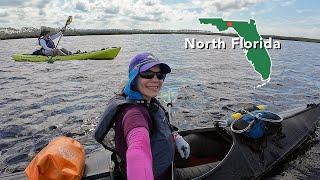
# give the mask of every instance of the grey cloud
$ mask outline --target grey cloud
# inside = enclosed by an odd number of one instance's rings
[[[0,0],[0,6],[11,7],[16,7],[14,8],[21,7],[30,7],[34,8],[35,7],[41,9],[45,8],[47,4],[51,2],[51,0],[8,0],[6,1]]]
[[[157,2],[153,0],[148,0],[150,1],[145,1],[145,5],[148,6],[152,6],[156,4],[157,4]]]
[[[5,24],[10,22],[6,19],[4,19],[0,18],[0,23]]]
[[[15,11],[15,15],[18,16],[19,21],[22,21],[27,18],[28,11],[22,8],[21,8],[19,9],[18,9]]]
[[[48,2],[49,4],[51,0],[39,0],[41,1],[37,1],[35,5],[37,8],[41,9],[45,8],[48,4]]]
[[[159,22],[163,22],[168,20],[168,18],[164,12],[158,9],[154,9],[153,11],[147,12],[146,12],[142,14],[136,13],[140,11],[139,10],[135,11],[127,11],[123,14],[128,17],[129,17],[134,20],[143,21]]]
[[[190,8],[186,9],[186,11],[199,13],[203,11],[203,8]]]
[[[102,21],[108,23],[108,20],[113,19],[111,18],[118,17],[114,14],[106,14],[102,16],[101,16],[94,20],[98,21]]]
[[[132,3],[136,4],[137,3],[142,4],[148,6],[153,6],[160,3],[160,1],[158,0],[132,0]]]
[[[223,1],[215,0],[216,1],[208,0],[196,0],[197,3],[204,4],[206,5],[206,8],[214,7],[219,11],[225,10],[240,9],[248,7],[248,6],[260,3],[267,0],[240,0],[242,1],[236,0]]]
[[[5,11],[0,11],[0,19],[1,17],[5,17],[9,16],[9,13]]]
[[[109,18],[118,17],[116,15],[112,14],[107,14],[102,17],[104,18]]]
[[[163,14],[163,12],[159,11],[156,11],[149,13],[154,16],[162,16]]]
[[[82,20],[84,19],[82,15],[81,15],[78,14],[73,17],[75,18],[73,19]]]
[[[75,9],[85,12],[89,11],[89,7],[87,7],[85,3],[81,2],[77,2],[76,5]]]
[[[3,1],[5,0],[0,0],[0,6],[9,7],[13,6],[13,7],[25,5],[24,4],[28,1],[24,0],[11,0]]]
[[[61,20],[57,20],[53,22],[54,25],[58,27],[60,27],[62,24]]]
[[[169,19],[159,16],[154,16],[150,15],[152,16],[144,15],[146,16],[140,16],[134,15],[129,17],[133,18],[131,19],[142,21],[153,21],[162,22],[167,20]]]
[[[46,14],[46,12],[42,9],[40,9],[38,13],[40,16],[45,16]]]
[[[223,1],[219,2],[212,3],[214,4],[214,5],[217,9],[218,10],[234,9],[239,9],[255,4],[255,2],[241,1],[235,1],[231,3],[223,3]]]
[[[104,9],[104,12],[107,14],[118,14],[120,9],[119,7],[108,7]]]

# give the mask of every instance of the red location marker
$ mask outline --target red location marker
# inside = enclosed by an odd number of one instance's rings
[[[227,24],[228,27],[232,27],[233,24],[232,21],[228,21]]]

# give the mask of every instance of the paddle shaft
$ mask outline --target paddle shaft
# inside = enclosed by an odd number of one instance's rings
[[[64,29],[66,29],[67,25],[69,25],[70,24],[72,20],[72,16],[69,16],[65,24]],[[57,48],[62,36],[63,36],[63,32],[59,38],[57,45],[54,47]],[[52,60],[53,56],[53,54],[48,61],[48,63],[52,63],[55,61]]]
[[[62,36],[63,36],[63,33],[62,33],[59,38],[59,39],[55,48],[57,48]],[[67,26],[67,22],[64,27],[64,30]]]
[[[169,118],[170,123],[172,119],[172,95],[170,90],[169,99],[169,103],[167,103]],[[174,161],[172,161],[171,166],[171,174],[172,172],[171,176],[171,180],[172,180],[176,179],[174,177],[175,172],[173,171],[175,170],[174,165]]]
[[[67,20],[63,29],[64,29],[65,32],[67,25],[69,25],[72,21],[72,16],[69,16]],[[57,48],[61,38],[63,36],[63,32],[60,37],[56,46],[56,48]]]
[[[168,103],[167,107],[168,107],[169,120],[171,123],[172,117],[172,104],[170,103]]]
[[[59,38],[57,45],[56,44],[55,49],[57,49],[57,48],[62,36],[63,36],[63,33],[62,33]],[[54,55],[52,55],[48,61],[48,63],[53,63],[53,60],[52,59]],[[67,25],[66,23],[65,28]]]

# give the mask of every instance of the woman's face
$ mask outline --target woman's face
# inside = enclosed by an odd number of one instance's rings
[[[138,77],[137,88],[139,92],[143,95],[144,99],[150,101],[152,97],[156,97],[161,88],[164,81],[165,80],[159,80],[155,74],[154,77],[151,79],[146,79],[139,76]],[[160,72],[161,70],[159,66],[158,65],[153,67],[152,68],[148,70],[150,70],[154,72]]]
[[[45,39],[48,39],[50,35],[49,31],[48,33],[45,33],[44,36]]]

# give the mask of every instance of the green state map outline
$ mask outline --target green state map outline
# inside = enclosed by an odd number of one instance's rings
[[[252,43],[255,41],[259,41],[258,48],[261,42],[260,41],[262,38],[257,29],[257,27],[254,19],[250,18],[249,22],[244,21],[224,20],[221,18],[200,18],[199,20],[201,24],[211,24],[212,26],[216,26],[219,32],[227,30],[228,28],[232,28],[237,34],[239,38],[243,38],[244,41],[251,41]],[[260,75],[261,81],[268,82],[270,81],[272,72],[272,61],[269,52],[265,48],[262,41],[262,47],[264,48],[259,48],[253,49],[255,48],[248,49],[244,48],[243,50],[245,54],[247,60],[251,65],[256,73]],[[266,58],[268,60],[260,60]]]

